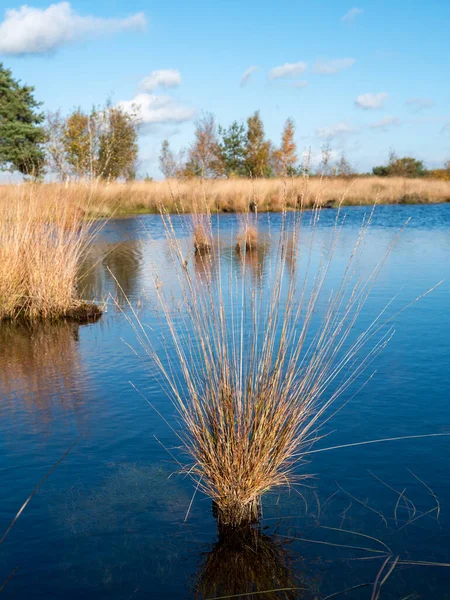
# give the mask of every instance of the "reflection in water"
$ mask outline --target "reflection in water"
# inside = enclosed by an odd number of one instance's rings
[[[209,251],[207,252],[195,252],[193,262],[196,275],[199,280],[205,283],[211,281],[212,274],[216,271],[213,267],[214,261],[214,253]]]
[[[291,234],[287,239],[285,248],[283,248],[284,255],[287,271],[290,277],[294,277],[296,273],[297,266],[298,252],[298,243],[297,236]]]
[[[225,532],[219,532],[219,539],[210,551],[204,554],[198,575],[195,593],[198,599],[234,597],[255,600],[263,597],[269,600],[281,599],[294,600],[304,597],[304,587],[292,567],[292,559],[284,542],[263,533],[259,527],[252,526]]]
[[[79,394],[79,385],[82,378],[78,350],[79,324],[65,322],[57,324],[49,324],[39,323],[27,326],[8,323],[3,323],[0,327],[0,386],[2,393],[12,398],[22,400],[27,408],[37,408],[49,412],[56,397],[62,402],[66,398],[77,398]]]
[[[109,277],[112,278],[115,289],[115,297],[120,306],[129,299],[135,298],[139,293],[139,280],[140,268],[142,260],[141,243],[137,240],[129,240],[116,244],[109,250],[103,261],[103,265],[106,267]]]
[[[254,282],[262,284],[264,275],[265,262],[268,250],[268,245],[266,241],[259,239],[257,245],[244,251],[239,250],[237,245],[235,255],[237,260],[242,269],[248,270],[251,272]]]
[[[121,307],[130,299],[135,299],[139,293],[139,284],[142,259],[142,244],[137,238],[113,244],[97,244],[91,248],[80,267],[80,286],[82,296],[88,299],[95,298],[104,300],[111,294]]]

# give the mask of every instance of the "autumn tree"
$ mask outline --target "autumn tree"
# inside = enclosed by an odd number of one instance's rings
[[[12,77],[12,72],[0,63],[0,168],[19,172],[26,175],[40,176],[43,169],[45,157],[43,146],[45,139],[45,131],[42,126],[45,116],[39,111],[41,104],[33,97],[34,88],[23,84]]]
[[[96,174],[95,161],[95,149],[97,133],[97,112],[93,109],[91,113],[86,115],[79,107],[72,114],[67,117],[62,133],[62,138],[66,161],[72,174],[78,178],[95,178]]]
[[[258,110],[253,115],[248,118],[247,123],[245,158],[244,164],[247,174],[253,177],[265,177],[270,176],[272,171],[270,162],[271,156],[271,142],[265,139],[264,127]]]
[[[226,129],[219,126],[219,133],[220,137],[219,148],[224,171],[227,177],[234,176],[245,176],[245,160],[246,134],[244,125],[235,121]]]
[[[58,113],[50,113],[47,117],[47,141],[46,148],[49,167],[64,181],[69,177],[89,179],[100,178],[110,180],[122,178],[129,180],[135,177],[138,152],[138,123],[136,115],[121,108],[108,106],[102,109],[93,108],[89,114],[79,108],[73,111],[69,116],[64,118]]]
[[[206,113],[196,121],[195,128],[195,139],[189,150],[188,159],[186,166],[186,174],[208,178],[221,176],[224,172],[222,163],[215,119],[211,113]]]
[[[291,118],[287,118],[282,135],[280,148],[274,151],[274,156],[277,174],[284,176],[292,176],[296,174],[296,163],[298,162],[297,149],[294,139],[295,131],[295,126],[294,122]]]
[[[138,151],[138,143],[137,120],[136,115],[125,111],[120,107],[109,107],[102,115],[102,120],[98,135],[98,158],[96,162],[97,177],[115,180],[121,178],[128,180],[135,180]]]

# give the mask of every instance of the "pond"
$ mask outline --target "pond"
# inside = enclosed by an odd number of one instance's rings
[[[76,445],[42,485],[0,548],[0,586],[16,570],[2,592],[5,598],[123,599],[254,598],[375,598],[372,587],[387,557],[394,569],[378,578],[379,598],[449,598],[450,569],[436,564],[450,564],[450,515],[449,438],[437,436],[346,447],[312,454],[303,469],[314,475],[299,494],[294,489],[271,492],[263,498],[261,525],[248,540],[219,539],[210,500],[195,491],[191,479],[181,475],[172,451],[178,442],[164,420],[142,399],[146,397],[169,422],[175,414],[156,377],[130,349],[138,345],[128,318],[135,312],[157,332],[161,322],[152,307],[151,279],[155,259],[163,271],[170,271],[160,217],[149,215],[107,221],[84,265],[83,295],[102,300],[114,298],[99,323],[82,326],[71,324],[24,327],[0,325],[0,532],[1,536],[31,491],[76,439]],[[369,263],[388,246],[407,219],[411,218],[394,247],[360,318],[364,326],[395,296],[396,309],[400,309],[444,279],[438,288],[394,317],[395,334],[373,365],[374,375],[326,425],[327,436],[316,444],[317,449],[388,438],[450,432],[450,204],[431,206],[377,206],[366,242]],[[329,279],[333,286],[352,248],[367,207],[343,209],[345,218]],[[237,215],[222,215],[213,221],[220,231],[223,249],[231,265],[239,222]],[[269,239],[280,225],[281,214],[258,215],[258,227]],[[336,210],[323,211],[317,229],[318,240],[326,240],[335,222]],[[256,275],[270,266],[273,244],[268,243],[254,268]]]

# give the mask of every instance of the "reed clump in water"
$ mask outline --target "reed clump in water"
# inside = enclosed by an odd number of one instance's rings
[[[240,254],[247,252],[252,252],[256,250],[258,246],[258,232],[256,227],[249,224],[245,224],[240,234],[238,235],[236,247],[236,251]]]
[[[327,279],[339,240],[341,220],[338,212],[333,226],[326,228],[325,235],[319,236],[320,206],[309,212],[282,213],[281,225],[271,241],[275,251],[268,271],[255,282],[243,253],[239,269],[233,269],[233,259],[217,245],[213,246],[217,277],[197,277],[188,259],[188,252],[169,215],[162,214],[170,254],[181,292],[179,305],[175,307],[164,274],[155,272],[155,295],[168,327],[159,345],[140,321],[131,321],[141,344],[159,369],[162,383],[177,410],[182,427],[174,430],[191,462],[185,469],[199,488],[215,502],[219,527],[235,529],[258,520],[261,495],[274,488],[299,485],[308,475],[301,467],[336,401],[356,382],[390,338],[391,330],[383,325],[381,313],[368,328],[353,335],[362,309],[390,249],[390,247],[364,278],[363,251],[372,213],[366,215],[338,284],[329,289]]]
[[[78,297],[78,268],[81,258],[97,232],[92,220],[80,218],[84,213],[61,197],[58,202],[34,195],[32,186],[17,186],[15,196],[0,198],[0,319],[36,321],[41,320],[55,321],[64,318],[80,321],[96,320],[102,311],[95,305]]]
[[[193,239],[195,254],[198,255],[208,254],[211,250],[211,237],[205,225],[202,220],[195,219],[193,229]]]

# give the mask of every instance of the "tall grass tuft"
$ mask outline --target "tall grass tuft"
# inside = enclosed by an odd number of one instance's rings
[[[63,197],[46,199],[34,193],[34,186],[16,186],[14,194],[0,198],[0,320],[54,320],[69,318],[82,321],[96,318],[102,313],[98,307],[78,297],[78,267],[81,259],[99,227],[89,218],[84,218],[84,211]]]
[[[204,215],[193,214],[193,236],[194,250],[196,255],[201,255],[209,253],[211,249],[211,238],[210,231],[208,231],[208,222],[205,223],[205,219]]]
[[[236,247],[236,251],[241,254],[247,252],[251,252],[256,250],[258,245],[258,233],[257,228],[253,225],[249,224],[248,221],[244,223],[242,230],[238,235]]]
[[[214,501],[220,526],[235,528],[258,520],[261,495],[274,488],[299,485],[309,475],[302,466],[312,445],[321,437],[323,425],[345,400],[342,395],[349,392],[390,338],[392,332],[384,310],[365,330],[361,328],[358,318],[391,248],[367,271],[363,258],[366,235],[373,217],[370,210],[355,235],[355,244],[337,283],[331,287],[328,278],[339,241],[342,221],[339,211],[334,222],[319,235],[320,207],[316,205],[312,211],[282,212],[280,229],[271,231],[271,246],[275,249],[266,272],[256,279],[248,265],[246,247],[239,262],[233,261],[233,247],[223,242],[219,225],[216,229],[218,240],[206,258],[214,275],[200,276],[179,227],[179,218],[173,219],[166,213],[162,214],[170,256],[177,276],[178,295],[172,294],[169,274],[154,271],[155,297],[164,317],[165,328],[160,338],[134,315],[130,320],[141,344],[161,375],[161,382],[177,411],[180,425],[172,427],[189,459],[185,471],[194,479],[196,486]],[[210,216],[210,229],[215,229],[215,218]],[[188,220],[181,218],[183,232]]]

